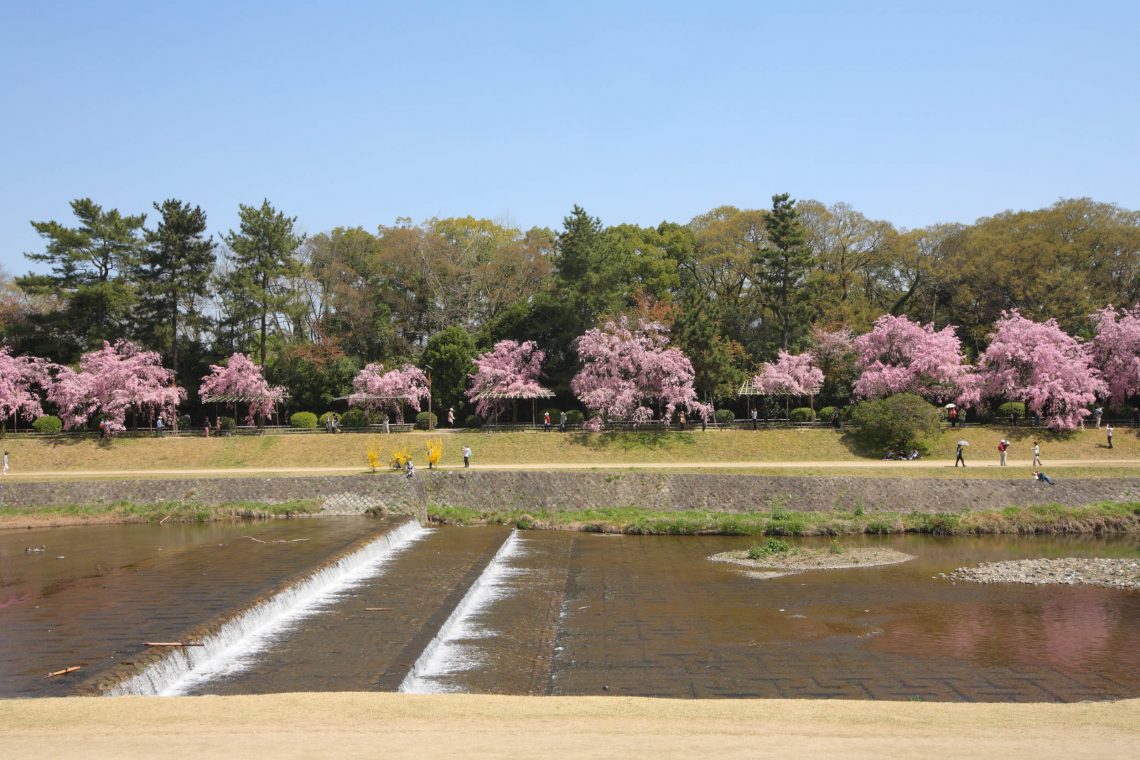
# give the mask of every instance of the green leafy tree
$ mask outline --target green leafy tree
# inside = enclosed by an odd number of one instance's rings
[[[684,305],[673,326],[673,339],[692,363],[695,375],[694,386],[700,399],[713,401],[735,396],[740,386],[747,377],[746,369],[747,357],[743,345],[717,334],[717,321],[707,315],[713,309],[710,304],[689,303]]]
[[[334,399],[351,393],[353,379],[362,367],[358,359],[345,354],[331,344],[303,344],[286,347],[278,353],[266,371],[266,379],[272,385],[279,385],[288,389],[289,396],[286,402],[289,409],[325,411],[334,408]]]
[[[876,400],[859,402],[853,409],[850,418],[856,440],[866,453],[879,454],[887,450],[895,451],[915,448],[925,453],[929,441],[939,433],[941,416],[938,409],[916,394],[903,393]]]
[[[754,362],[775,353],[756,326],[768,324],[761,296],[759,263],[761,252],[768,243],[765,222],[766,212],[758,210],[741,210],[731,206],[721,206],[695,218],[687,225],[694,242],[691,249],[677,248],[683,300],[688,304],[707,304],[706,316],[715,320],[718,334],[727,340],[745,347]]]
[[[810,273],[815,315],[826,315],[828,321],[867,327],[888,308],[895,297],[891,283],[881,276],[891,270],[899,243],[899,235],[890,223],[868,219],[848,204],[838,203],[828,207],[815,201],[801,201],[795,205],[817,264]]]
[[[206,215],[202,208],[169,198],[161,204],[155,203],[154,208],[160,215],[158,226],[146,235],[147,245],[141,251],[133,268],[133,274],[138,286],[138,306],[135,318],[137,334],[153,347],[166,346],[171,367],[177,376],[179,368],[179,348],[180,330],[195,344],[201,343],[200,336],[208,326],[203,307],[207,287],[215,262],[214,243],[206,233]]]
[[[240,226],[238,231],[231,231],[223,237],[229,250],[230,269],[220,285],[227,295],[228,317],[235,328],[244,325],[255,324],[262,368],[266,366],[267,338],[271,320],[291,308],[296,294],[287,284],[289,279],[298,276],[300,268],[296,252],[303,239],[295,231],[296,217],[289,217],[272,207],[267,199],[260,207],[239,205]]]
[[[472,336],[460,325],[453,325],[433,335],[428,341],[422,356],[422,363],[432,367],[432,396],[433,408],[445,416],[448,407],[454,407],[458,416],[463,408],[469,375],[474,369],[473,360],[477,353],[476,345]]]
[[[346,351],[361,358],[366,362],[384,361],[398,353],[395,341],[391,295],[380,238],[359,227],[349,228],[338,227],[328,233],[321,233],[306,240],[305,245],[311,275],[316,282],[321,299],[316,320],[320,322],[324,337],[335,341]]]

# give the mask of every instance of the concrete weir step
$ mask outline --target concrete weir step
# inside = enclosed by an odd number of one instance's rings
[[[190,691],[194,694],[250,694],[301,691],[395,691],[423,649],[434,636],[509,535],[507,528],[482,527],[459,530],[433,530],[387,561],[382,571],[358,584],[274,639],[266,649],[252,656],[244,669],[204,683]]]

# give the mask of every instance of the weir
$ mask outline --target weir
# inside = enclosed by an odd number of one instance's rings
[[[408,693],[431,693],[438,690],[432,686],[432,678],[456,670],[455,653],[455,641],[472,636],[475,632],[472,626],[472,618],[489,603],[497,598],[503,581],[511,573],[506,563],[522,549],[517,530],[512,530],[497,552],[452,611],[437,633],[423,650],[400,685],[398,691]]]
[[[105,695],[179,695],[194,685],[232,669],[245,657],[256,651],[287,624],[314,611],[332,595],[379,571],[389,558],[429,532],[414,521],[406,521],[361,548],[338,559],[270,597],[240,612],[220,625],[217,630],[197,641],[201,646],[179,648],[133,675],[104,690]]]

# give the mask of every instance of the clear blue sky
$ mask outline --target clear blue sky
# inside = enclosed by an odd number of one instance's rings
[[[30,269],[22,253],[43,248],[28,220],[71,220],[68,201],[81,196],[135,214],[170,196],[203,206],[216,233],[236,226],[237,204],[269,200],[312,233],[338,226],[391,224],[395,218],[470,215],[557,228],[575,202],[607,223],[685,221],[721,204],[762,209],[777,191],[830,203],[844,200],[867,215],[907,227],[974,219],[1006,209],[1037,208],[1077,195],[1140,209],[1140,2],[977,2],[585,3],[31,2],[0,0],[3,117],[0,121],[0,265],[15,275]]]

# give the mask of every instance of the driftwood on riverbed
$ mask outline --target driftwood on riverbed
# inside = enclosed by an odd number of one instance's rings
[[[289,540],[283,539],[279,539],[271,541],[267,541],[251,536],[242,535],[241,538],[245,538],[261,544],[283,544],[309,541],[311,539],[305,538],[300,538]]]
[[[203,646],[205,645],[201,643],[188,642],[145,642],[145,645],[149,647],[180,647]]]
[[[56,677],[62,675],[74,672],[80,669],[82,666],[70,666],[60,670],[54,671],[49,673],[46,678]]]

